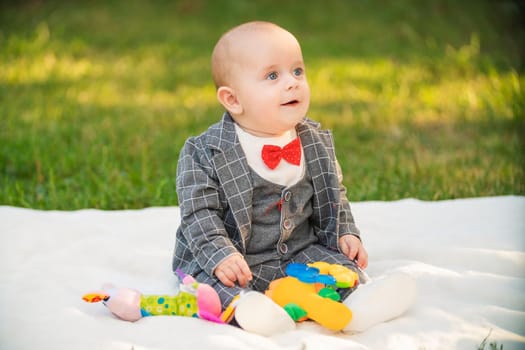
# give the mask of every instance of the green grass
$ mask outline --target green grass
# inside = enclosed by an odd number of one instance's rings
[[[178,151],[187,137],[202,132],[221,115],[210,76],[209,57],[214,44],[223,31],[239,23],[254,19],[274,20],[294,33],[302,43],[312,95],[310,116],[334,131],[338,154],[352,201],[391,200],[407,197],[434,200],[463,197],[525,194],[525,85],[523,59],[525,33],[518,24],[521,7],[512,1],[427,1],[403,0],[388,2],[376,0],[278,1],[233,0],[229,1],[36,1],[0,3],[0,204],[47,209],[75,209],[89,207],[112,209],[176,205],[175,176]]]

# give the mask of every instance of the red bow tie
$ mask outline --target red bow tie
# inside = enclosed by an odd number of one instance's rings
[[[289,163],[296,165],[300,165],[301,155],[301,145],[299,137],[298,137],[283,147],[282,148],[278,146],[274,145],[264,145],[262,149],[261,155],[264,163],[271,169],[275,169],[283,158],[285,160]]]

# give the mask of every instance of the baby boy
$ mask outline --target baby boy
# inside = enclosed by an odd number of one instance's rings
[[[243,294],[237,303],[235,319],[239,326],[249,331],[266,335],[294,328],[295,324],[284,310],[263,294],[271,281],[285,276],[285,267],[292,262],[307,263],[319,261],[343,265],[359,274],[361,286],[340,291],[343,303],[352,309],[354,317],[347,330],[363,330],[375,324],[399,316],[411,305],[414,295],[414,282],[406,276],[389,276],[367,283],[363,271],[368,265],[368,255],[361,241],[361,234],[355,224],[335,153],[332,134],[320,128],[319,124],[306,117],[310,101],[310,92],[300,45],[291,33],[273,23],[265,22],[249,22],[236,27],[224,34],[217,43],[212,54],[212,71],[219,101],[226,111],[221,120],[199,136],[189,138],[181,151],[177,171],[177,187],[181,216],[173,262],[173,270],[179,268],[200,282],[210,284],[218,293],[224,308],[236,295]]]

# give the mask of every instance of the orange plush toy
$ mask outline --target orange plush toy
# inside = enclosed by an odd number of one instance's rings
[[[341,330],[349,324],[352,318],[352,313],[350,309],[340,302],[340,297],[334,288],[348,288],[356,286],[358,282],[358,275],[354,272],[341,265],[318,262],[308,265],[296,263],[289,264],[285,272],[289,276],[273,281],[265,294],[286,310],[295,321],[310,319],[331,330]]]

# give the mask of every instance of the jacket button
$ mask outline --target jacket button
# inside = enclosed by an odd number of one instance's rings
[[[284,200],[287,201],[289,201],[290,200],[292,195],[291,191],[287,191],[284,196]]]
[[[292,220],[288,219],[285,219],[283,222],[283,228],[286,230],[291,230],[293,226],[293,224]]]
[[[286,243],[281,243],[279,246],[279,250],[281,254],[286,254],[288,251],[288,247]]]

